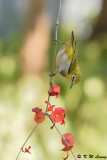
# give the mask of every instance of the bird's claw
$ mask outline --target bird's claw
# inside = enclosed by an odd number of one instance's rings
[[[50,73],[49,76],[53,76],[57,73]]]
[[[54,43],[57,44],[58,42],[62,44],[67,45],[67,43],[63,42],[62,42],[59,40],[54,40]]]
[[[58,40],[54,40],[54,42],[56,45],[59,41]]]

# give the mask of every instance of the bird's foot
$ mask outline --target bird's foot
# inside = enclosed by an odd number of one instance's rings
[[[55,76],[56,73],[50,73],[49,76]]]
[[[62,42],[59,40],[54,40],[54,43],[58,43],[58,42],[62,44],[67,45],[67,43],[63,42]]]
[[[54,73],[50,73],[49,76],[54,76],[58,73],[56,72],[61,72],[61,69],[56,69],[58,70]]]

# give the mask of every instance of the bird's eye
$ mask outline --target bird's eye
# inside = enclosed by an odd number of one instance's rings
[[[77,77],[74,75],[72,75],[71,78],[73,80]]]

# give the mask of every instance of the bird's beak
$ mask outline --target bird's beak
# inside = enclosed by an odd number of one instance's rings
[[[71,84],[70,89],[72,88],[74,84],[72,80]]]

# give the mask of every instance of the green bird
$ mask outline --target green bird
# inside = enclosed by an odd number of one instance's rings
[[[78,62],[76,47],[76,42],[74,40],[74,34],[72,30],[71,38],[59,51],[56,58],[56,62],[57,72],[58,72],[63,76],[67,78],[70,82],[71,83],[70,88],[71,89],[74,84],[78,83],[81,77],[81,73]]]

